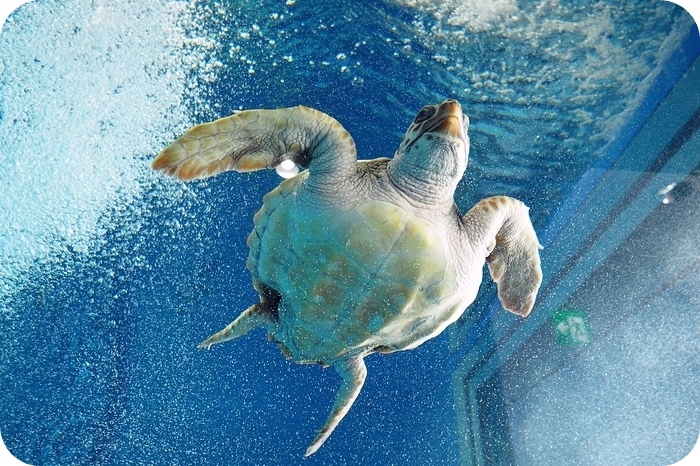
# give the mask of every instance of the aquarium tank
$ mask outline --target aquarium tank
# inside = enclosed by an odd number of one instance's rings
[[[695,447],[700,430],[700,36],[694,18],[681,6],[662,0],[150,0],[37,0],[21,4],[3,23],[0,40],[0,436],[14,458],[31,465],[668,465],[682,460]],[[419,109],[454,98],[469,118],[470,160],[453,198],[462,214],[487,196],[506,195],[525,202],[541,246],[542,284],[533,310],[526,318],[504,311],[487,267],[476,299],[445,331],[412,350],[366,357],[368,378],[354,405],[319,451],[305,459],[304,451],[327,417],[340,382],[335,370],[289,362],[261,328],[205,352],[196,346],[259,299],[246,264],[249,250],[246,242],[264,195],[283,180],[274,170],[224,174],[186,183],[151,170],[153,157],[192,126],[247,110],[307,106],[332,116],[353,136],[360,160],[393,156]]]

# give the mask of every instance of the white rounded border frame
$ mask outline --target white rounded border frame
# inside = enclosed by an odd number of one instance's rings
[[[0,4],[0,32],[6,20],[11,13],[20,6],[25,3],[32,0],[3,0]]]
[[[6,20],[12,12],[23,4],[32,0],[3,0],[0,4],[0,34]],[[699,25],[698,18],[700,18],[700,1],[696,0],[666,0],[677,4],[686,10],[693,18],[696,24]],[[27,464],[22,462],[13,456],[5,446],[0,433],[0,464],[8,466],[27,466]],[[698,440],[692,451],[682,460],[669,466],[691,466],[700,464],[700,432]]]

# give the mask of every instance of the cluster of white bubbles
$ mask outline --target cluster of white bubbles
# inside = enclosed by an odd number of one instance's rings
[[[142,2],[107,2],[87,0],[73,0],[59,3],[27,2],[4,22],[0,41],[0,297],[10,292],[18,278],[34,265],[51,260],[65,250],[87,253],[96,248],[110,224],[110,218],[134,206],[154,179],[149,166],[150,159],[176,134],[192,124],[191,111],[197,98],[192,81],[207,60],[206,41],[192,40],[197,27],[196,11],[192,4],[165,0]]]

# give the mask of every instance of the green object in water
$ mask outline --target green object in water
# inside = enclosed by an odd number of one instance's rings
[[[567,309],[555,311],[552,316],[554,328],[556,333],[558,344],[562,346],[584,346],[589,344],[591,340],[591,335],[586,312],[581,310]]]

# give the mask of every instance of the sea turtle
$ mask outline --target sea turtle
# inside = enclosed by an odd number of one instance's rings
[[[152,168],[184,180],[209,177],[227,170],[243,172],[276,167],[289,161],[306,170],[284,181],[264,197],[248,239],[250,252],[247,264],[260,300],[241,313],[232,323],[200,344],[202,348],[238,337],[261,326],[287,357],[299,363],[315,363],[333,367],[343,378],[330,415],[306,451],[306,457],[316,452],[349,410],[365,382],[366,368],[363,359],[374,352],[387,353],[415,348],[453,323],[475,299],[482,277],[483,264],[487,262],[504,308],[523,317],[532,310],[541,279],[538,239],[529,219],[528,208],[520,201],[502,195],[481,200],[463,217],[452,199],[468,160],[467,117],[456,100],[447,100],[438,105],[424,106],[416,115],[393,158],[358,161],[353,138],[335,119],[314,109],[301,106],[272,110],[250,110],[194,127],[162,151],[152,162]]]

